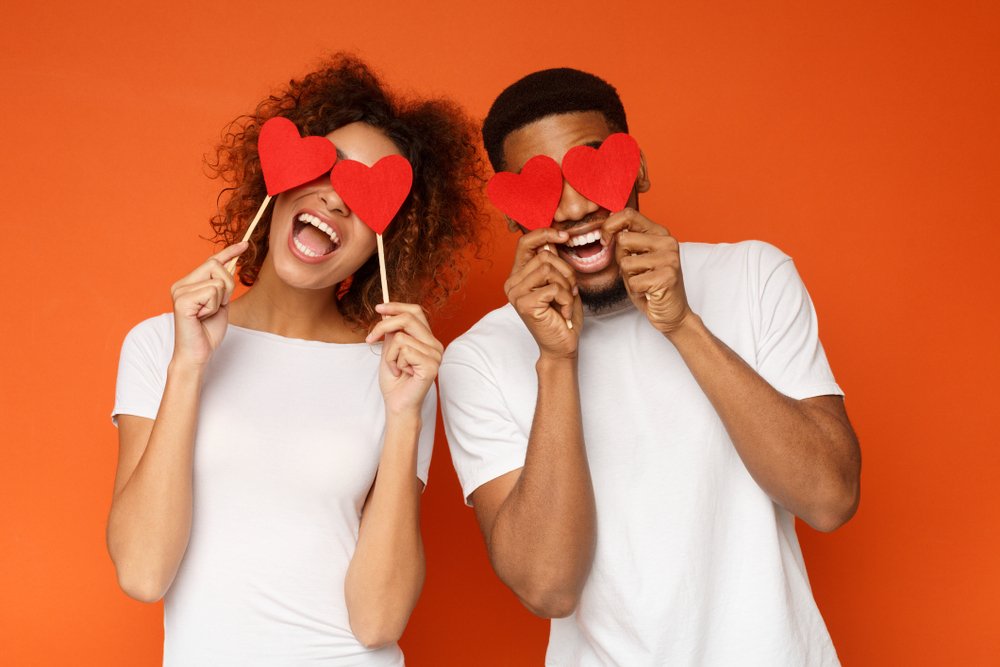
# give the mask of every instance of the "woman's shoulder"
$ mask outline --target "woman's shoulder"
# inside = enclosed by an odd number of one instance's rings
[[[135,325],[126,335],[123,345],[123,353],[130,350],[142,351],[149,356],[156,357],[166,353],[168,359],[173,347],[174,326],[172,313],[164,313],[144,320]]]

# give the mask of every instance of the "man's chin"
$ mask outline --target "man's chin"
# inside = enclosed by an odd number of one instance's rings
[[[607,284],[588,288],[580,287],[579,295],[584,306],[594,313],[599,313],[610,309],[628,299],[628,295],[622,279],[618,276]]]

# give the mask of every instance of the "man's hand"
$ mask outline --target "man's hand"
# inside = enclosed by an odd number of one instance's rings
[[[525,233],[519,240],[511,274],[504,286],[506,295],[536,341],[542,357],[575,358],[583,319],[582,304],[578,295],[574,271],[554,250],[546,248],[548,244],[564,243],[569,237],[567,232],[544,228]]]
[[[614,238],[616,242],[616,257],[626,289],[632,302],[648,319],[652,325],[665,335],[669,335],[677,331],[692,313],[687,301],[683,283],[678,242],[667,229],[653,222],[633,209],[627,208],[609,216],[602,227],[602,244],[607,245]]]

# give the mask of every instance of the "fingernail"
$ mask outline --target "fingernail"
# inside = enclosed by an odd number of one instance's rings
[[[577,296],[579,292],[579,290],[578,286],[574,285],[572,289],[572,294],[575,296]]]

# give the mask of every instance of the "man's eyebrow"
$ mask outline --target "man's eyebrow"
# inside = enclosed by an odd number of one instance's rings
[[[588,142],[582,145],[597,149],[603,144],[603,140],[596,140],[594,141]]]

